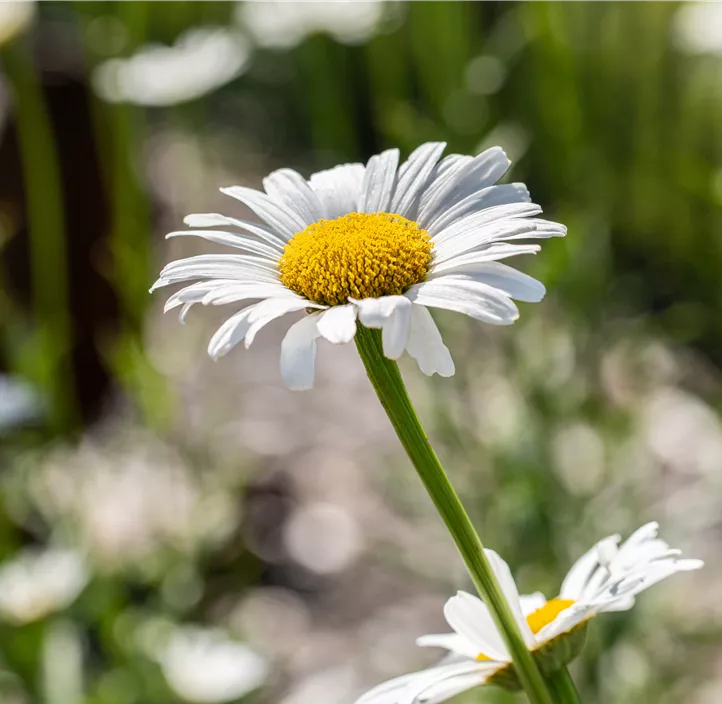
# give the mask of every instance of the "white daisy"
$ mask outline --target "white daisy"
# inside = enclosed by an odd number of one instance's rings
[[[165,309],[180,307],[181,322],[195,303],[222,305],[261,300],[243,308],[225,321],[210,341],[209,354],[217,359],[243,340],[248,348],[261,328],[274,319],[292,312],[306,310],[308,315],[290,327],[281,346],[281,373],[291,389],[307,389],[313,385],[317,339],[322,337],[335,344],[353,341],[358,321],[368,328],[381,328],[384,355],[396,360],[408,351],[425,374],[453,375],[454,363],[427,308],[449,309],[494,325],[512,324],[519,315],[513,299],[538,303],[546,292],[542,283],[498,261],[519,254],[536,253],[541,247],[523,241],[565,235],[563,226],[537,217],[542,209],[531,202],[525,185],[518,183],[495,185],[511,165],[502,148],[491,148],[475,157],[455,154],[441,158],[445,143],[428,143],[418,147],[400,167],[397,148],[372,156],[366,165],[346,164],[312,175],[308,181],[291,169],[276,170],[263,180],[265,193],[237,185],[221,191],[245,204],[264,221],[263,225],[217,214],[190,214],[184,222],[192,228],[236,228],[241,231],[193,229],[169,233],[169,237],[193,235],[241,250],[243,254],[208,254],[175,261],[166,266],[152,289],[171,284],[199,280],[170,296]]]
[[[0,618],[17,625],[29,623],[42,618],[51,613],[62,610],[74,602],[85,587],[90,577],[84,558],[76,550],[53,548],[42,549],[30,548],[21,552],[0,566]]]
[[[184,701],[202,704],[216,704],[235,701],[261,686],[268,676],[270,667],[266,659],[248,645],[230,639],[221,631],[188,626],[175,629],[158,655],[162,670],[168,684]]]
[[[236,32],[220,27],[202,27],[193,29],[180,36],[172,46],[152,44],[143,47],[131,57],[120,59],[111,59],[101,64],[93,73],[93,85],[100,96],[111,102],[126,102],[138,105],[154,107],[176,105],[202,97],[235,79],[246,69],[251,53],[251,48],[247,40]]]
[[[486,550],[487,554],[526,643],[543,671],[550,672],[573,659],[581,649],[586,623],[600,612],[629,610],[634,604],[636,595],[660,581],[678,572],[699,569],[703,564],[700,560],[678,559],[679,552],[657,537],[658,523],[649,523],[638,529],[620,546],[620,535],[611,536],[599,542],[575,563],[563,581],[559,596],[547,601],[541,593],[520,597],[508,566],[494,551]],[[358,699],[356,704],[437,704],[478,685],[492,683],[513,688],[517,685],[509,653],[488,609],[479,598],[459,591],[444,607],[444,615],[453,633],[422,636],[417,641],[418,645],[444,648],[450,653],[435,667],[394,679],[375,688]]]

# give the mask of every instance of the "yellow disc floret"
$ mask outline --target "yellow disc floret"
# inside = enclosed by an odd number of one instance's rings
[[[545,626],[553,622],[560,613],[574,604],[574,600],[555,598],[548,601],[541,607],[530,614],[526,618],[528,624],[532,632],[535,634],[539,633]]]
[[[314,302],[327,305],[345,304],[349,297],[359,299],[401,294],[410,286],[422,280],[427,272],[432,259],[432,244],[430,236],[414,222],[397,215],[379,212],[371,214],[354,212],[334,220],[320,220],[297,233],[286,245],[278,264],[281,281],[288,288]]]

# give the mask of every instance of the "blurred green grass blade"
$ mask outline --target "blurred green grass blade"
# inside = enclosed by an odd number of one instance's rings
[[[78,415],[70,357],[72,341],[66,233],[61,174],[53,130],[39,79],[27,44],[19,39],[2,52],[3,66],[12,88],[18,133],[27,211],[31,280],[35,333],[28,352],[37,363],[25,366],[26,371],[48,396],[49,421],[56,430],[68,430],[75,425]]]

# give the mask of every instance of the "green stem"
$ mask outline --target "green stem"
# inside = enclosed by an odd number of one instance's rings
[[[574,683],[566,667],[562,668],[548,675],[547,682],[554,693],[556,694],[559,701],[565,704],[581,704],[581,699]]]
[[[486,602],[511,655],[517,675],[532,704],[554,704],[530,651],[526,645],[477,534],[466,512],[448,479],[423,429],[409,398],[397,364],[383,355],[380,332],[359,325],[355,339],[359,353],[371,382],[399,438],[451,535],[465,563],[477,590]]]

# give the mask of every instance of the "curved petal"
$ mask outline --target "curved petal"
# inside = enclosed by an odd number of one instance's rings
[[[243,339],[250,325],[249,318],[258,304],[254,304],[243,309],[226,320],[211,338],[208,348],[208,353],[211,358],[216,360],[220,357],[225,355]]]
[[[405,296],[384,296],[379,298],[373,298],[359,299],[349,298],[348,300],[357,306],[359,310],[358,316],[361,323],[368,328],[382,328],[398,307],[408,305],[408,301]]]
[[[422,145],[412,152],[408,159],[399,169],[398,182],[391,205],[391,212],[416,221],[414,210],[421,192],[425,188],[434,168],[446,146],[445,142],[431,142]]]
[[[406,347],[409,336],[412,311],[413,306],[409,300],[402,296],[403,302],[399,301],[391,314],[383,324],[382,335],[382,344],[384,356],[395,360],[401,357]]]
[[[310,178],[309,183],[321,202],[324,219],[335,219],[352,212],[357,211],[365,169],[364,165],[356,163],[339,165],[331,169],[315,173]]]
[[[426,228],[429,234],[433,236],[465,217],[477,212],[499,206],[522,202],[530,202],[530,193],[523,183],[506,184],[490,186],[474,192],[459,201],[451,207],[439,213],[437,217]]]
[[[222,231],[208,230],[182,230],[168,233],[165,239],[187,236],[196,236],[218,244],[229,246],[248,251],[253,252],[276,263],[281,255],[279,250],[271,246],[246,235]]]
[[[433,170],[429,180],[429,183],[422,193],[419,200],[419,210],[422,210],[430,200],[436,196],[444,186],[460,169],[473,160],[473,156],[456,154],[451,153],[447,155],[440,160]]]
[[[321,309],[323,306],[307,301],[299,296],[295,297],[289,297],[269,299],[263,301],[256,306],[254,312],[249,318],[250,325],[245,336],[245,345],[246,349],[250,348],[254,340],[257,333],[268,324],[277,318],[292,312],[310,308]]]
[[[302,217],[295,211],[284,207],[266,194],[250,188],[238,186],[220,188],[221,192],[238,200],[247,206],[280,235],[283,240],[288,240],[301,230],[305,229],[306,224]]]
[[[418,683],[414,682],[406,687],[409,691],[405,695],[404,703],[415,704],[440,704],[461,693],[485,683],[490,676],[504,664],[488,663],[462,663],[435,668],[434,677]]]
[[[520,595],[519,599],[521,606],[522,612],[525,617],[542,607],[546,604],[547,600],[542,592],[536,592],[529,595]]]
[[[505,644],[499,633],[486,605],[477,597],[460,590],[455,597],[449,598],[444,607],[444,615],[450,627],[462,637],[478,648],[477,656],[481,654],[495,661],[508,662],[510,658]]]
[[[544,285],[532,277],[513,268],[495,261],[469,261],[437,271],[433,271],[427,276],[427,280],[435,280],[443,283],[450,279],[478,281],[500,290],[513,299],[528,302],[538,302],[542,300],[546,292]],[[448,263],[453,264],[454,260]]]
[[[475,660],[479,654],[478,648],[472,643],[462,636],[457,633],[451,633],[447,634],[431,634],[422,636],[416,639],[416,645],[420,647],[433,647],[442,648],[454,653],[470,659]]]
[[[435,219],[452,208],[455,204],[477,191],[484,189],[494,184],[505,174],[511,163],[504,151],[499,147],[492,147],[479,154],[457,171],[445,184],[439,191],[434,198],[430,200],[419,214],[419,221],[430,226],[434,223]]]
[[[285,241],[271,230],[271,229],[260,224],[230,217],[216,213],[199,213],[187,215],[184,219],[184,223],[190,227],[215,227],[234,226],[245,230],[249,233],[257,236],[282,252]]]
[[[504,293],[493,287],[475,281],[457,280],[446,280],[442,281],[430,281],[414,285],[405,295],[416,304],[429,307],[446,309],[462,313],[486,323],[498,325],[511,325],[518,317],[518,310],[512,301]]]
[[[582,597],[586,585],[593,573],[599,565],[599,556],[597,548],[598,543],[579,558],[571,568],[562,583],[559,598],[566,599],[578,600]],[[616,535],[603,539],[618,542],[622,536]]]
[[[318,317],[317,327],[320,334],[331,343],[336,344],[342,344],[350,342],[353,339],[356,332],[356,318],[357,310],[356,306],[352,304],[347,305],[333,306],[327,310]]]
[[[315,362],[317,346],[317,340],[320,335],[317,325],[318,319],[318,314],[310,314],[290,327],[282,342],[280,363],[282,378],[290,390],[306,390],[313,387],[315,372]]]
[[[489,232],[493,234],[494,230],[486,230],[482,232],[482,228],[493,224],[504,225],[511,221],[518,223],[523,222],[529,223],[530,219],[542,212],[541,207],[536,204],[527,202],[515,202],[487,208],[483,210],[473,212],[436,232],[432,238],[435,245],[459,237],[463,237],[473,233],[482,234]]]
[[[533,647],[535,641],[534,636],[526,620],[519,594],[517,586],[507,563],[494,551],[488,549],[484,549],[499,583],[505,597],[525,641],[528,647]]]
[[[430,376],[436,373],[443,377],[451,377],[455,372],[455,366],[448,349],[444,344],[440,333],[430,313],[423,305],[413,305],[411,309],[411,320],[406,350],[410,356],[416,360],[422,373]]]
[[[388,211],[396,182],[396,177],[399,158],[399,149],[390,149],[370,158],[366,167],[361,193],[358,205],[358,212],[372,213]]]
[[[438,666],[396,678],[377,686],[358,699],[355,704],[438,704],[466,690],[482,684],[499,667],[499,663],[479,663],[471,661]]]
[[[285,205],[294,211],[307,226],[315,222],[323,217],[323,207],[317,195],[302,176],[293,170],[285,168],[271,173],[262,181],[267,194],[276,201]]]
[[[542,644],[547,642],[560,635],[569,631],[587,619],[593,616],[596,610],[592,604],[576,603],[560,612],[554,620],[542,628],[536,635],[536,643]]]

